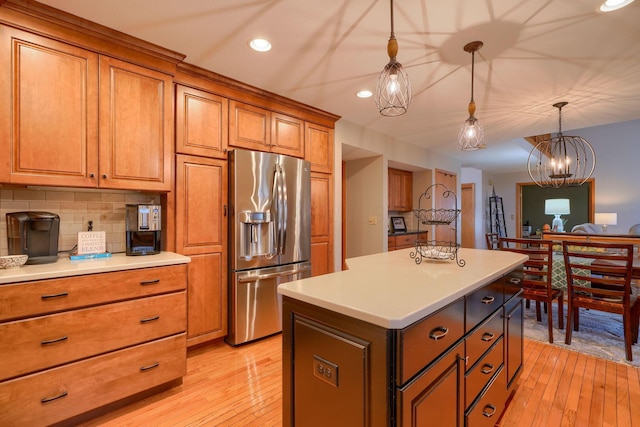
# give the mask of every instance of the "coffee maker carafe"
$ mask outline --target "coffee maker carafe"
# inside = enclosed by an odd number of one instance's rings
[[[151,255],[160,253],[161,249],[161,205],[140,205],[126,205],[126,255]]]

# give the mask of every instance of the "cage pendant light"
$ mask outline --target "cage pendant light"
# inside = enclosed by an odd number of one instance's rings
[[[484,132],[482,127],[475,116],[476,104],[475,104],[473,95],[474,91],[474,66],[475,52],[483,47],[483,41],[473,41],[464,46],[464,50],[472,54],[471,92],[471,99],[468,108],[469,117],[464,123],[459,134],[458,140],[461,150],[466,151],[470,151],[485,148],[484,139]]]
[[[396,59],[398,48],[398,44],[394,32],[393,5],[393,0],[390,0],[391,12],[391,33],[387,48],[388,55],[390,60],[379,75],[375,95],[375,101],[380,114],[384,116],[398,116],[404,114],[408,109],[411,99],[411,87],[408,75],[400,63]]]
[[[590,143],[580,136],[567,136],[562,133],[561,109],[569,103],[560,102],[552,105],[559,110],[559,130],[556,136],[539,142],[530,152],[528,160],[528,172],[532,180],[540,187],[551,187],[555,188],[564,187],[580,186],[590,178],[595,168],[595,153]]]

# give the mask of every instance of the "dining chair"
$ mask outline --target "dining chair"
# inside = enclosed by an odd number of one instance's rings
[[[627,360],[632,361],[632,344],[638,341],[638,329],[640,322],[640,303],[635,295],[631,291],[631,279],[633,259],[633,245],[629,244],[603,243],[591,243],[581,242],[579,246],[565,241],[563,245],[563,255],[565,264],[567,280],[567,297],[568,303],[566,336],[565,341],[567,345],[571,344],[572,330],[579,331],[579,316],[580,308],[602,311],[622,315],[624,335],[625,351]]]
[[[519,283],[523,290],[523,298],[536,302],[536,312],[537,320],[541,321],[540,303],[544,303],[548,310],[547,320],[548,326],[549,343],[553,343],[553,327],[552,302],[557,299],[558,319],[558,329],[564,329],[564,290],[552,287],[553,242],[549,240],[514,238],[499,238],[499,249],[503,251],[510,251],[528,255],[529,259],[523,264],[523,276]]]
[[[486,233],[485,235],[487,247],[487,249],[493,250],[497,250],[499,249],[498,244],[499,237],[498,233]]]

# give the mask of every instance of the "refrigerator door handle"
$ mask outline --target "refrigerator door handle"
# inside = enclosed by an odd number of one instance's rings
[[[273,185],[271,197],[271,205],[274,212],[273,216],[275,223],[275,227],[273,227],[273,245],[270,249],[270,258],[279,254],[279,244],[278,240],[279,232],[279,223],[278,219],[280,214],[280,209],[278,201],[279,195],[279,179],[278,166],[276,163],[274,170],[273,181]]]
[[[240,283],[245,283],[254,282],[260,280],[264,280],[279,277],[288,276],[305,272],[311,270],[310,266],[305,267],[293,270],[289,270],[275,273],[271,273],[259,275],[252,276],[238,277],[237,281]]]
[[[281,167],[281,180],[282,202],[281,234],[280,255],[284,255],[286,252],[287,230],[288,212],[288,199],[286,179],[286,174],[285,169]]]

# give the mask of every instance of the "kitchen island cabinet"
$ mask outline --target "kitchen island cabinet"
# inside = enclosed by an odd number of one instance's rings
[[[51,264],[28,265],[14,270],[0,270],[0,333],[4,339],[0,344],[0,357],[4,362],[0,368],[0,425],[49,425],[61,422],[72,424],[103,406],[140,393],[147,393],[178,384],[186,371],[186,269],[190,258],[163,251],[158,255],[134,257],[117,254],[110,258],[75,261],[61,259]]]
[[[326,276],[315,277],[281,285],[279,291],[283,296],[283,420],[285,426],[354,425],[386,426],[453,425],[494,425],[502,413],[522,366],[522,324],[513,317],[522,315],[520,289],[510,282],[511,275],[520,270],[526,256],[510,256],[504,252],[468,249],[460,249],[468,264],[462,268],[453,262],[425,262],[416,265],[407,249],[348,260],[349,270]]]

